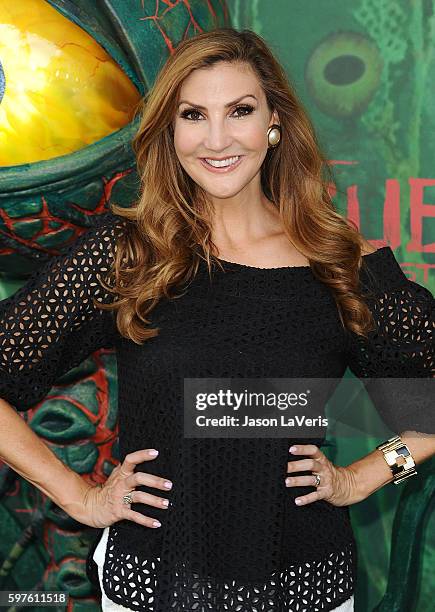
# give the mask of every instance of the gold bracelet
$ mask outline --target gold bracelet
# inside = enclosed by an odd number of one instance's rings
[[[376,448],[382,451],[385,459],[390,468],[394,478],[393,481],[396,485],[409,477],[417,474],[415,467],[415,463],[409,450],[405,443],[401,439],[399,435],[396,435],[385,442],[377,446]]]

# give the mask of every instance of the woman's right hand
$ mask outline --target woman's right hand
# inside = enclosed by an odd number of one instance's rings
[[[144,449],[127,454],[122,464],[118,464],[113,470],[104,485],[90,486],[86,492],[83,504],[83,517],[79,517],[81,523],[94,527],[103,528],[123,519],[131,520],[146,527],[157,528],[162,525],[157,520],[132,510],[130,506],[123,502],[123,496],[130,492],[133,503],[143,503],[163,509],[168,508],[168,500],[145,492],[134,490],[138,485],[144,485],[167,491],[173,486],[169,480],[144,472],[134,472],[135,465],[155,459],[158,454],[154,455],[149,453],[155,449]],[[165,483],[170,483],[170,486],[165,486]]]

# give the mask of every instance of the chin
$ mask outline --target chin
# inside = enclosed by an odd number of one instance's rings
[[[241,186],[226,190],[224,189],[219,190],[215,188],[209,188],[205,185],[201,185],[209,197],[212,197],[218,199],[228,199],[233,197],[237,195],[242,190],[244,186],[242,184]]]

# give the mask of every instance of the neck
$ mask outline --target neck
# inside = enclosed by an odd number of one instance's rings
[[[263,195],[251,198],[245,195],[237,198],[222,199],[213,201],[214,211],[212,221],[212,239],[216,246],[225,250],[238,250],[262,240],[270,236],[282,233],[282,224],[277,207]]]

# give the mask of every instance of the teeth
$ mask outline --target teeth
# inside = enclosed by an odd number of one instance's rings
[[[205,158],[207,163],[215,167],[222,167],[229,166],[236,162],[240,157],[241,156],[235,156],[237,157],[233,157],[222,160],[214,160],[206,158]]]

